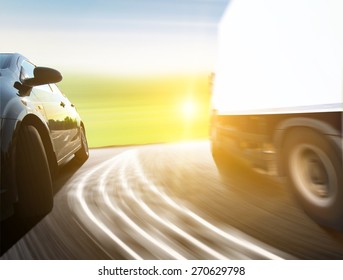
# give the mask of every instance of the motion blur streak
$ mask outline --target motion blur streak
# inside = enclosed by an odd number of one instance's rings
[[[180,205],[160,189],[163,188],[155,184],[147,177],[140,162],[139,152],[136,148],[119,154],[91,169],[76,185],[76,189],[71,191],[69,205],[75,212],[82,224],[100,244],[105,244],[106,250],[110,250],[111,244],[99,234],[99,230],[117,244],[120,248],[126,252],[128,258],[139,259],[148,259],[152,258],[165,259],[190,259],[194,258],[209,259],[226,259],[249,258],[253,256],[259,259],[283,259],[275,254],[263,248],[264,244],[259,242],[254,243],[251,238],[235,230],[228,228],[229,233],[217,227],[199,216],[186,207]]]
[[[128,189],[130,195],[140,206],[147,214],[157,221],[170,229],[198,247],[205,252],[210,255],[217,259],[228,259],[228,258],[212,249],[187,233],[175,225],[168,221],[166,221],[161,218],[148,207],[141,199],[136,196],[132,189],[127,183],[122,184],[129,188]],[[121,182],[125,182],[125,178],[122,173]],[[131,158],[133,158],[135,154],[134,152],[130,151]],[[127,161],[126,160],[125,165],[127,165]]]
[[[157,186],[152,182],[145,176],[141,166],[138,159],[137,151],[131,151],[136,154],[133,157],[135,172],[138,176],[140,180],[146,184],[153,192],[159,196],[168,204],[177,210],[189,216],[195,220],[202,225],[209,229],[215,233],[232,242],[236,243],[236,244],[254,252],[266,258],[271,259],[282,259],[282,258],[272,253],[245,240],[236,237],[224,231],[203,219],[190,210],[180,206],[168,196],[160,191],[158,186]]]
[[[89,208],[86,202],[85,201],[85,197],[83,193],[85,186],[86,188],[86,183],[92,175],[104,167],[112,161],[114,160],[112,159],[101,164],[85,175],[81,181],[78,185],[75,194],[80,205],[86,216],[100,229],[106,234],[116,243],[130,255],[135,259],[140,260],[143,258],[135,252],[129,247],[110,230],[107,226],[94,216],[94,215]],[[114,158],[115,162],[118,159]]]
[[[110,199],[108,191],[111,188],[108,184],[108,179],[110,171],[114,170],[117,166],[119,161],[115,160],[100,177],[100,192],[106,204],[112,211],[118,215],[131,227],[140,234],[147,240],[155,245],[159,250],[161,249],[163,250],[174,259],[186,259],[186,258],[161,241],[154,237],[149,234],[141,228],[120,209],[116,202]],[[121,181],[124,186],[128,185],[124,178],[120,176]],[[125,168],[121,167],[119,173],[122,175]],[[119,159],[122,155],[120,155],[115,158]]]

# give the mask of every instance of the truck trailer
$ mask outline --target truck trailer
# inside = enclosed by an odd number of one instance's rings
[[[249,161],[255,169],[274,176],[284,176],[289,187],[307,214],[320,225],[339,230],[343,230],[343,166],[342,162],[343,146],[342,134],[343,82],[343,0],[231,0],[220,22],[218,33],[218,50],[212,88],[212,116],[210,134],[213,156],[217,164],[223,164],[218,158],[226,158],[235,154]]]

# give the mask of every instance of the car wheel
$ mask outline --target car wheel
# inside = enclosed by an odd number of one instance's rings
[[[83,162],[87,160],[89,156],[88,142],[87,141],[84,128],[82,127],[81,126],[80,132],[81,144],[81,148],[75,154],[76,158]]]
[[[342,158],[335,150],[324,136],[310,129],[301,129],[293,132],[287,139],[285,146],[285,150],[288,179],[290,185],[305,211],[311,218],[321,225],[327,227],[339,230],[343,229],[343,185]]]
[[[19,132],[16,149],[16,176],[18,192],[18,201],[16,209],[19,217],[34,217],[43,216],[50,212],[53,206],[53,198],[52,183],[48,161],[42,140],[36,128],[32,126],[26,126],[24,125]]]

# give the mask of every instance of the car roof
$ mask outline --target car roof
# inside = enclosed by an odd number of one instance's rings
[[[2,68],[1,66],[0,69],[10,69],[13,71],[19,70],[19,66],[20,64],[23,60],[27,60],[27,58],[22,55],[18,53],[0,53],[0,63],[1,61],[1,57],[6,57],[2,59],[4,64]]]

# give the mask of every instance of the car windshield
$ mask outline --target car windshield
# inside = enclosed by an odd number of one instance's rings
[[[0,69],[5,69],[10,67],[11,57],[11,55],[9,54],[0,54]]]

